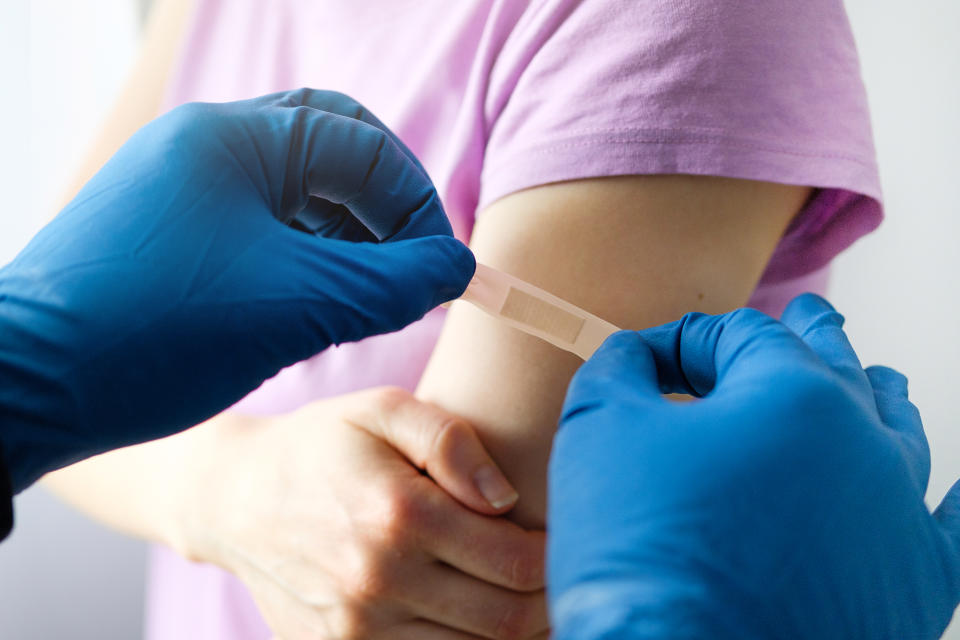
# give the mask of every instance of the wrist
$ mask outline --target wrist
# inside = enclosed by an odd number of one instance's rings
[[[81,458],[82,446],[73,450],[63,444],[60,432],[29,420],[20,420],[14,417],[16,412],[7,409],[7,405],[0,400],[0,455],[12,493],[16,495],[29,487],[47,472],[66,466]]]
[[[89,443],[79,438],[81,430],[64,428],[67,417],[77,415],[76,407],[71,406],[63,384],[58,382],[44,362],[45,349],[49,350],[49,342],[39,328],[43,324],[25,319],[20,305],[11,300],[16,296],[6,291],[0,291],[0,441],[3,445],[3,460],[13,493],[17,494],[27,488],[47,472],[70,464],[89,454]]]
[[[165,543],[188,560],[213,564],[229,570],[230,554],[225,543],[244,509],[243,503],[250,494],[241,487],[250,474],[243,472],[251,467],[245,463],[241,448],[244,440],[243,436],[257,419],[225,412],[177,436],[181,441],[176,455],[181,471],[176,478],[175,485],[169,493],[173,498],[170,502],[164,527]]]

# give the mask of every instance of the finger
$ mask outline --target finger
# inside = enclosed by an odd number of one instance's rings
[[[359,409],[349,417],[351,423],[386,441],[417,467],[426,471],[447,492],[466,506],[479,512],[494,515],[504,513],[514,506],[519,496],[487,452],[473,428],[464,420],[431,404],[421,402],[404,390],[376,391],[364,393],[367,401],[358,403]]]
[[[462,296],[476,269],[476,260],[470,249],[454,238],[446,236],[431,236],[379,245],[363,244],[369,254],[347,276],[341,271],[341,279],[353,286],[354,299],[365,307],[366,313],[379,315],[385,322],[383,327],[389,330],[399,329],[422,317],[425,313],[443,303]],[[350,245],[350,251],[361,245]]]
[[[380,244],[348,242],[315,237],[288,227],[269,223],[263,238],[233,259],[227,272],[209,285],[209,299],[219,299],[218,309],[184,307],[183,312],[211,322],[211,331],[260,336],[260,350],[237,350],[234,371],[256,371],[247,377],[250,390],[282,367],[307,359],[333,344],[356,341],[371,336],[396,331],[417,320],[442,303],[460,296],[471,279],[476,264],[471,250],[452,237],[438,236]],[[274,369],[263,371],[250,366],[255,358],[261,369],[265,350]],[[242,309],[242,313],[228,313],[226,309]],[[237,379],[230,380],[231,385],[239,387]],[[232,285],[243,281],[242,289]]]
[[[683,393],[702,397],[726,382],[744,382],[750,379],[760,381],[779,369],[817,364],[816,358],[796,335],[779,322],[754,309],[740,309],[723,315],[712,316],[696,313],[687,314],[679,321],[640,331],[640,335],[651,350],[659,376],[660,388],[663,393]]]
[[[386,640],[478,640],[482,637],[472,634],[459,632],[433,623],[422,621],[413,621],[390,629],[387,635],[381,636]],[[537,635],[529,640],[549,640],[550,634],[548,630],[543,633]]]
[[[480,640],[481,636],[458,631],[430,622],[418,620],[402,624],[389,630],[387,634],[381,636],[385,640]]]
[[[637,332],[623,331],[610,336],[586,363],[577,371],[568,388],[564,405],[561,424],[567,424],[572,417],[601,404],[607,399],[613,396],[630,398],[634,402],[663,402],[660,392],[656,366],[650,349]]]
[[[925,494],[928,485],[931,468],[930,450],[918,409],[909,399],[908,394],[907,378],[894,369],[881,366],[871,366],[864,371],[872,390],[879,416],[884,424],[900,434],[909,465],[914,474],[923,494]]]
[[[405,591],[401,603],[409,607],[410,611],[420,618],[463,632],[471,633],[484,638],[529,638],[549,629],[545,592],[519,593],[478,580],[441,564],[434,564],[422,579],[412,582]]]
[[[303,210],[299,212],[290,224],[293,228],[318,236],[352,242],[378,242],[377,237],[352,214],[349,209],[342,205],[336,204],[320,198],[311,198]]]
[[[950,545],[952,553],[950,557],[954,565],[960,565],[960,481],[957,481],[950,489],[933,514],[940,526]],[[960,566],[955,566],[954,571],[960,571]]]
[[[345,94],[335,91],[301,88],[295,90],[278,93],[267,97],[273,102],[281,103],[287,106],[308,106],[316,109],[333,113],[367,123],[380,129],[389,135],[394,142],[424,174],[428,174],[419,160],[400,138],[377,117],[356,100]]]
[[[304,89],[287,94],[279,100],[275,117],[288,128],[290,149],[285,193],[290,192],[285,209],[297,213],[306,203],[309,195],[346,206],[380,241],[435,235],[452,235],[452,229],[444,212],[437,193],[425,170],[409,149],[384,125],[357,102],[342,94]]]
[[[464,573],[492,584],[523,592],[538,591],[544,587],[544,569],[545,535],[543,531],[528,531],[505,519],[480,515],[462,507],[438,487],[420,520],[419,543],[425,552]]]
[[[843,329],[845,319],[831,304],[821,297],[811,293],[805,293],[794,298],[787,306],[782,316],[782,322],[795,333],[826,363],[862,393],[870,392],[871,387],[859,359]]]

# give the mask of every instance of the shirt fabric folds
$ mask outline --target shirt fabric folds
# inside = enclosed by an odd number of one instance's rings
[[[816,187],[815,194],[786,231],[750,303],[776,316],[796,292],[823,290],[830,259],[881,222],[881,196],[866,100],[855,46],[841,0],[755,0],[735,3],[722,0],[399,0],[371,3],[347,0],[199,0],[168,93],[167,107],[188,101],[227,101],[305,86],[342,91],[359,100],[394,130],[420,157],[437,186],[458,237],[468,240],[477,212],[499,198],[519,190],[558,181],[631,174],[695,174],[759,180]],[[280,373],[237,407],[255,413],[284,412],[315,399],[384,384],[415,387],[443,322],[442,310],[400,332],[334,348]],[[147,623],[147,638],[265,639],[271,636],[244,586],[223,571],[183,560],[159,547],[153,552]]]

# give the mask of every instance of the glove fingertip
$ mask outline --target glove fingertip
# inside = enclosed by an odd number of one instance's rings
[[[584,376],[619,370],[629,363],[635,362],[639,359],[647,359],[653,367],[653,360],[648,347],[638,332],[625,330],[610,335],[601,345],[593,355],[581,368],[578,375],[582,372]]]
[[[460,241],[448,236],[430,236],[421,238],[378,244],[372,249],[380,254],[381,267],[393,284],[391,295],[406,300],[411,307],[415,307],[420,316],[431,309],[461,296],[469,284],[476,270],[476,260],[471,250]]]
[[[892,368],[880,365],[873,365],[865,369],[866,374],[872,386],[876,392],[883,392],[904,397],[908,397],[908,378],[903,374]]]
[[[605,357],[614,352],[624,352],[628,353],[641,351],[649,349],[637,331],[622,330],[609,335],[597,350],[591,360],[601,357]]]
[[[437,273],[442,281],[437,290],[435,305],[439,305],[462,296],[474,275],[476,270],[476,259],[472,251],[460,241],[452,237],[446,236],[433,236],[422,240],[435,246],[438,253],[442,255],[448,265]]]
[[[801,336],[812,328],[818,325],[826,325],[841,328],[845,325],[845,318],[824,298],[816,294],[808,292],[797,296],[787,305],[781,317],[782,322],[797,334]]]
[[[956,553],[960,556],[960,479],[954,483],[945,496],[938,507],[934,511],[933,516],[948,535],[954,546]],[[960,557],[956,559],[960,563]]]
[[[831,312],[836,311],[835,307],[827,300],[823,297],[813,292],[805,292],[798,295],[789,302],[786,309],[796,308],[810,310]]]
[[[623,397],[635,400],[652,397],[661,400],[657,369],[652,352],[638,332],[630,331],[621,331],[610,336],[584,365],[576,373],[568,389],[564,411],[564,415],[571,415],[578,407],[598,401],[602,402],[619,393]]]

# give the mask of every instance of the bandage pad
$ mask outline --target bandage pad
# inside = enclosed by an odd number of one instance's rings
[[[502,316],[548,333],[568,343],[575,343],[585,323],[585,319],[565,311],[538,298],[510,286],[505,302],[499,312]]]
[[[547,292],[506,273],[478,264],[476,274],[461,299],[471,303],[509,325],[579,356],[584,360],[588,359],[606,338],[620,329],[616,326]]]

